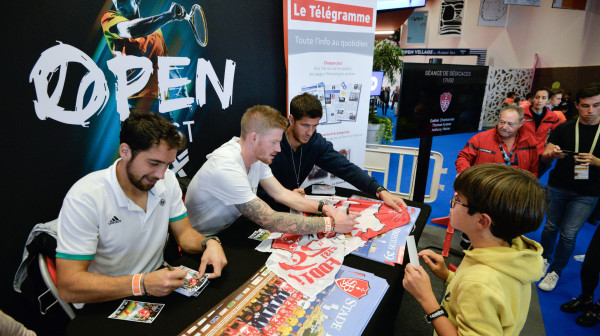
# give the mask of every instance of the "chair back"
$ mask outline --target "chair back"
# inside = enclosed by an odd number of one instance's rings
[[[75,318],[75,313],[71,305],[64,301],[59,297],[57,288],[56,287],[56,270],[54,262],[51,258],[40,253],[38,255],[38,263],[41,276],[45,285],[47,286],[48,290],[41,294],[38,299],[41,314],[45,316],[49,309],[58,303],[59,305],[71,320]],[[43,298],[50,292],[54,298],[54,301],[48,305],[44,307]]]

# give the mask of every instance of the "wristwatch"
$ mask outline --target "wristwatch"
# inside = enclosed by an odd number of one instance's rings
[[[441,316],[445,316],[448,317],[448,315],[446,311],[443,307],[439,306],[441,307],[437,310],[431,313],[432,314],[425,315],[425,318],[428,323],[430,323],[435,319]]]
[[[384,191],[388,191],[385,187],[381,186],[376,189],[376,193],[375,193],[378,198],[382,198],[380,196],[380,193]]]
[[[202,241],[201,246],[204,250],[206,249],[206,245],[208,241],[209,240],[213,239],[214,240],[220,244],[222,244],[220,239],[216,236],[208,236]]]
[[[326,205],[327,204],[325,200],[321,200],[319,201],[318,210],[318,214],[321,215],[323,214],[323,209],[324,205]]]

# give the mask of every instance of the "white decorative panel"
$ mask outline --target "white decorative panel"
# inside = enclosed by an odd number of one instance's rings
[[[501,109],[507,93],[511,91],[515,92],[516,96],[524,100],[525,96],[528,92],[533,76],[533,69],[525,68],[526,69],[516,68],[499,68],[490,66],[489,68],[486,89],[482,110],[482,115],[480,121],[480,128],[490,128],[496,125],[499,117],[499,113]]]

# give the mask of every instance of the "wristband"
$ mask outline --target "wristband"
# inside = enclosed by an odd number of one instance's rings
[[[428,323],[430,323],[435,319],[441,316],[445,316],[448,317],[448,315],[445,309],[441,306],[439,306],[441,307],[437,310],[431,313],[432,314],[425,315],[425,318]]]
[[[332,222],[331,232],[335,232],[335,219],[334,217],[330,217]]]
[[[142,273],[133,275],[132,280],[132,292],[134,296],[139,296],[143,295],[141,288],[141,281]]]
[[[321,200],[319,201],[318,210],[318,214],[322,214],[323,213],[322,211],[325,204],[326,206],[326,202],[325,200]]]
[[[385,187],[381,186],[376,189],[376,193],[375,193],[378,198],[380,198],[380,193],[384,191],[388,191]]]
[[[325,222],[325,230],[323,232],[327,234],[333,232],[332,227],[332,217],[323,217],[323,218]]]

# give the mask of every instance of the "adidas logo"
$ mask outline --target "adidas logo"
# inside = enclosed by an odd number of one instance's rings
[[[113,216],[113,218],[109,221],[108,225],[114,225],[112,224],[120,223],[121,221],[120,219],[115,216]]]

